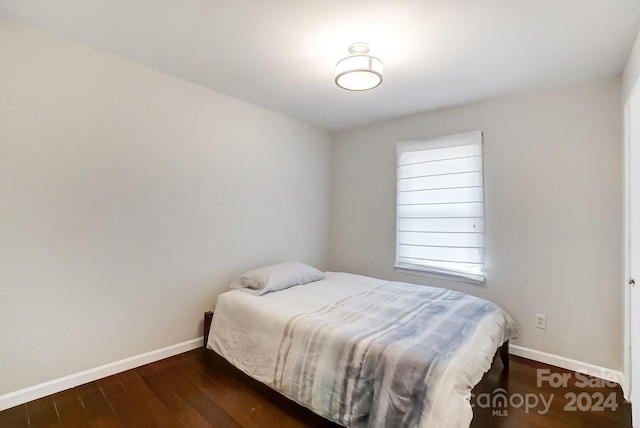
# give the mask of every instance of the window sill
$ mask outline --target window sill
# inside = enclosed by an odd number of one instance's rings
[[[424,270],[395,265],[393,269],[397,272],[414,275],[429,277],[445,280],[477,285],[484,284],[484,276],[476,275],[470,277],[459,275],[452,273],[447,273]]]

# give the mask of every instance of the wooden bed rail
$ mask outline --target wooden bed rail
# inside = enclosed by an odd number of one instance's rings
[[[504,369],[507,370],[509,369],[509,341],[505,341],[502,345],[499,352],[500,354],[500,358],[502,362]]]
[[[213,316],[213,311],[208,311],[204,313],[204,347],[206,348],[208,341],[209,333],[212,322]]]

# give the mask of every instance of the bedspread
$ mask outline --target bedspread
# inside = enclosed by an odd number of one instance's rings
[[[469,402],[471,390],[490,366],[497,346],[516,336],[515,326],[509,315],[493,303],[451,290],[375,279],[342,273],[328,273],[325,280],[258,297],[239,292],[221,294],[216,310],[208,345],[243,371],[324,417],[348,427],[468,427],[473,415]]]

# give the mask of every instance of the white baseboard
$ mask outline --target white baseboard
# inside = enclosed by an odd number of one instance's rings
[[[9,393],[0,396],[0,411],[52,394],[131,369],[201,347],[204,339],[201,337],[131,357],[57,379]],[[626,387],[622,372],[607,368],[528,348],[517,345],[510,344],[509,348],[510,354],[570,370],[583,373],[620,384],[626,393]]]
[[[510,343],[509,348],[510,354],[562,368],[582,373],[602,379],[620,384],[626,394],[626,386],[624,380],[624,374],[620,371],[611,369],[548,353],[516,345]]]
[[[29,387],[6,394],[0,395],[0,411],[43,397],[115,374],[192,350],[201,347],[204,339],[201,337],[184,342],[159,349],[124,359],[47,382]]]

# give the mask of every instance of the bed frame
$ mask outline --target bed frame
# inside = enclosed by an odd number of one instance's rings
[[[213,311],[208,311],[204,313],[204,339],[203,343],[206,350],[206,348],[208,341],[209,333],[211,325],[213,318]],[[509,370],[509,341],[505,341],[499,349],[499,353],[501,361],[503,365],[504,369]]]
[[[204,314],[204,342],[203,344],[206,350],[208,339],[213,318],[213,311],[206,311]]]

